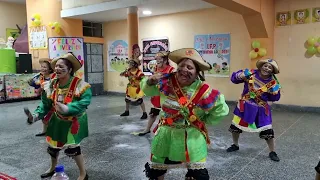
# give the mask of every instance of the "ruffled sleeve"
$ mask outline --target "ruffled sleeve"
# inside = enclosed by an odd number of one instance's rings
[[[34,77],[29,79],[28,82],[28,84],[36,89],[40,88],[41,87],[40,82],[40,73],[34,76]]]
[[[280,90],[274,93],[268,93],[268,101],[273,101],[271,102],[278,101],[279,101],[281,96]]]
[[[231,78],[230,80],[235,84],[239,84],[244,82],[244,80],[240,78],[239,77],[242,72],[243,74],[243,70],[238,70],[240,71],[234,72],[232,73]]]
[[[64,115],[70,116],[74,116],[78,115],[86,110],[89,105],[90,105],[92,96],[92,92],[90,87],[91,87],[89,83],[87,83],[82,80],[81,79],[77,86],[74,99],[71,103],[67,104],[67,105],[69,109],[68,113],[67,113]]]
[[[202,121],[209,125],[219,124],[218,123],[223,119],[223,117],[227,116],[229,112],[229,108],[225,101],[225,97],[222,93],[221,95],[219,91],[213,89],[200,101],[198,106],[195,110],[195,112],[198,118]]]
[[[146,96],[159,96],[160,94],[160,92],[158,86],[156,85],[149,86],[147,83],[148,77],[144,77],[141,81],[140,83],[140,87],[142,91],[143,91]]]

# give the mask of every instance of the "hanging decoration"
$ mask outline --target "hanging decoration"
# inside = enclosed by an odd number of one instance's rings
[[[259,41],[254,41],[253,40],[252,45],[253,50],[251,52],[250,50],[249,57],[252,59],[254,59],[258,57],[258,56],[262,57],[266,55],[267,54],[267,50],[264,48],[259,47],[261,46],[261,45]]]
[[[319,38],[313,37],[309,37],[311,38],[308,38],[307,42],[308,46],[307,49],[307,53],[312,56],[316,54],[317,52],[320,53],[320,36]]]
[[[61,24],[58,22],[49,22],[48,26],[58,34],[60,33],[61,29]]]
[[[36,27],[41,26],[41,15],[37,13],[33,15],[31,19],[32,21],[32,26],[38,26]]]

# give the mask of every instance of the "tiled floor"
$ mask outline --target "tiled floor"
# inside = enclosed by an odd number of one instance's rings
[[[230,134],[227,130],[232,118],[233,107],[230,107],[231,112],[221,124],[209,128],[210,135],[213,143],[210,147],[207,166],[212,179],[257,180],[314,180],[314,167],[319,161],[318,157],[320,144],[320,117],[316,114],[310,114],[299,112],[289,112],[279,109],[273,110],[274,129],[276,133],[276,146],[277,152],[281,159],[279,163],[268,160],[268,150],[264,141],[259,139],[258,134],[248,133],[242,134],[240,140],[240,152],[228,153],[224,150],[232,143]],[[88,174],[92,180],[145,180],[143,171],[145,162],[147,162],[150,152],[150,144],[152,135],[142,137],[131,135],[131,132],[143,129],[146,124],[147,120],[140,120],[141,113],[139,107],[133,107],[128,118],[122,118],[118,117],[124,110],[124,102],[123,97],[115,96],[101,96],[94,97],[88,110],[89,120],[90,136],[82,142],[82,148],[85,158]],[[15,103],[0,104],[0,171],[23,180],[37,180],[42,173],[48,168],[49,156],[46,152],[46,145],[43,138],[33,136],[40,131],[42,126],[40,122],[28,127],[26,120],[22,110],[25,105],[34,110],[39,101],[27,101]],[[66,166],[66,171],[72,180],[76,180],[78,172],[74,161],[61,153],[60,163]],[[183,180],[186,171],[182,169],[168,171],[166,179],[173,180]],[[147,107],[151,107],[148,99],[146,99]]]

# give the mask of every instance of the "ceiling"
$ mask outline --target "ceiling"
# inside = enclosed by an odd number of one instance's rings
[[[26,0],[0,0],[0,2],[6,2],[15,3],[26,4]]]
[[[144,1],[146,2],[139,5],[138,4],[139,12],[139,17],[153,16],[160,15],[189,11],[201,9],[210,8],[216,7],[215,6],[209,3],[205,2],[201,0],[153,0],[155,1],[150,0],[148,1]],[[122,20],[127,18],[127,8],[118,8],[120,9],[115,9],[99,12],[88,14],[78,15],[74,16],[70,16],[70,17],[80,19],[96,22],[105,22],[109,21]],[[153,11],[151,15],[144,15],[143,16],[142,11],[147,10]]]

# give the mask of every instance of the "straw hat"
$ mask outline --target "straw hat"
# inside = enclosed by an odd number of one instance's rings
[[[52,60],[49,58],[40,58],[39,60],[39,64],[40,63],[46,62],[51,63]]]
[[[158,52],[155,56],[156,57],[164,57],[168,56],[170,52],[168,51],[162,51]]]
[[[272,73],[277,74],[279,73],[279,67],[276,61],[272,59],[261,59],[257,61],[256,66],[259,70],[265,63],[269,63],[273,66],[274,72]]]
[[[177,64],[179,64],[181,60],[185,58],[193,60],[194,63],[198,64],[199,67],[201,71],[209,70],[212,68],[202,57],[198,51],[193,48],[184,48],[173,51],[169,55],[169,59],[176,63]]]
[[[67,53],[67,54],[60,56],[52,60],[51,65],[51,66],[54,70],[56,64],[59,59],[63,59],[67,60],[72,63],[73,69],[72,67],[72,72],[74,73],[82,67],[82,65],[80,61],[71,53]]]
[[[131,59],[128,61],[133,61],[139,65],[140,67],[141,63],[139,59]]]

